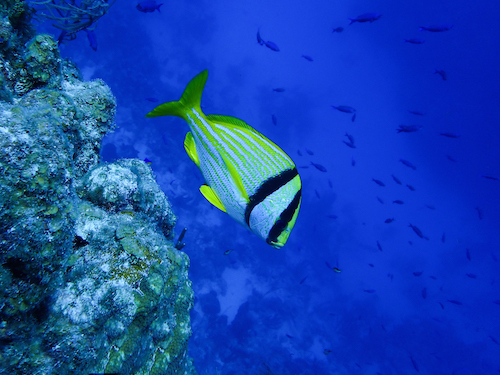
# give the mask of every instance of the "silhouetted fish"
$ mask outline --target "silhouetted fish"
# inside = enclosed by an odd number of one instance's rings
[[[350,25],[356,22],[362,23],[367,22],[373,23],[372,22],[381,18],[381,14],[377,13],[366,13],[364,14],[363,14],[354,18],[349,18],[350,22]]]
[[[317,169],[322,172],[327,172],[326,168],[320,164],[319,164],[312,162],[310,163]]]
[[[405,39],[404,41],[411,44],[422,44],[426,41],[422,39],[412,38],[410,39]]]
[[[447,75],[445,71],[441,69],[442,70],[435,69],[434,75],[435,74],[439,74],[442,78],[443,80],[447,80]]]
[[[423,31],[424,30],[434,32],[441,32],[446,31],[451,29],[454,25],[448,24],[440,24],[442,25],[438,25],[424,26],[420,27],[419,31]]]

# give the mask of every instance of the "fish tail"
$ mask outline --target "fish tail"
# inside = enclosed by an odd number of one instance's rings
[[[187,111],[191,108],[193,108],[199,112],[201,112],[200,105],[203,89],[207,79],[208,73],[206,69],[192,79],[188,84],[184,92],[179,100],[165,103],[158,106],[146,115],[146,117],[173,116],[177,116],[187,120]]]

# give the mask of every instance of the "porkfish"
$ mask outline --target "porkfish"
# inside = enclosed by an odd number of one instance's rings
[[[186,135],[184,143],[185,150],[191,159],[200,169],[206,182],[199,190],[208,201],[277,249],[284,246],[296,221],[301,201],[301,181],[296,167],[290,158],[275,144],[241,120],[233,117],[220,115],[205,115],[200,108],[201,97],[208,73],[206,69],[190,81],[179,100],[161,104],[145,117],[169,116],[178,116],[187,121],[190,131]]]

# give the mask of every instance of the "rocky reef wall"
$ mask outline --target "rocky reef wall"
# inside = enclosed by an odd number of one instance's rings
[[[31,10],[23,1],[3,0],[0,7],[0,374],[80,374],[103,373],[136,374],[196,374],[191,360],[187,355],[187,344],[191,333],[189,312],[193,305],[193,292],[188,277],[189,257],[174,247],[172,240],[176,218],[167,199],[156,183],[150,167],[140,160],[126,159],[108,164],[98,164],[101,139],[112,129],[116,104],[110,89],[100,79],[84,83],[76,66],[60,57],[57,44],[49,35],[36,35],[29,22]]]

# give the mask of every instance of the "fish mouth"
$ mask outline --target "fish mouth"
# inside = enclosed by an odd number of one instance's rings
[[[269,244],[273,247],[277,249],[281,249],[284,245],[284,243],[278,242],[270,242]]]

